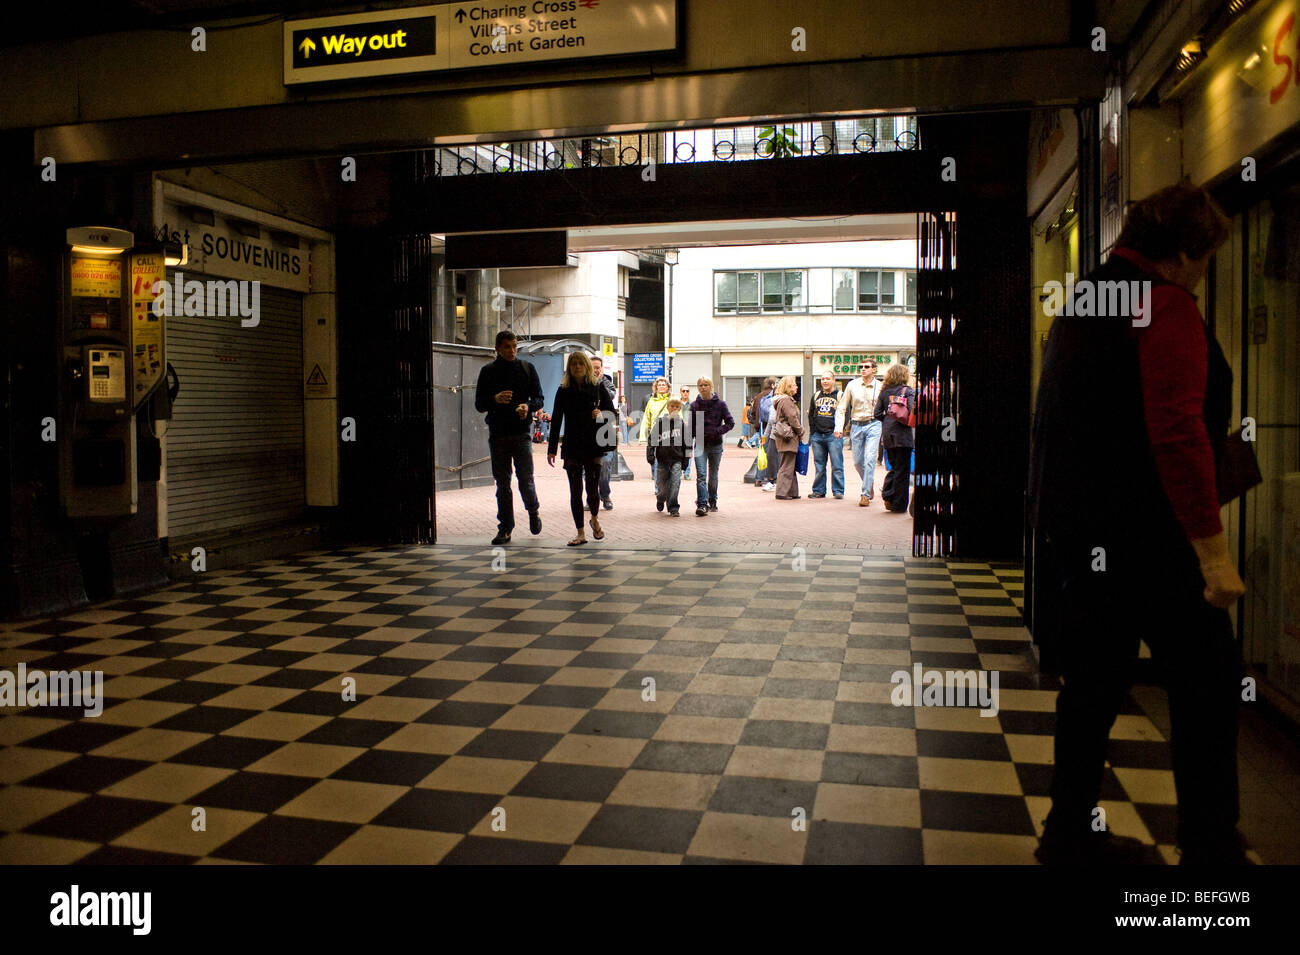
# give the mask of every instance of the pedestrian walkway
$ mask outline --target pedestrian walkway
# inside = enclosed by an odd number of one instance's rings
[[[8,709],[0,724],[0,863],[246,862],[251,863],[599,863],[692,862],[1029,864],[1048,802],[1056,682],[1038,676],[1019,615],[1024,577],[1017,565],[943,562],[874,555],[723,554],[439,546],[403,549],[348,549],[200,576],[157,593],[44,620],[0,624],[0,667],[104,671],[104,710],[96,719],[69,708]],[[1130,702],[1115,725],[1101,803],[1115,832],[1153,843],[1173,862],[1174,798],[1167,746],[1152,719]],[[977,707],[894,706],[892,678],[913,668],[999,672],[997,715],[982,716]],[[1295,785],[1278,775],[1287,811],[1267,824],[1296,832]],[[1294,772],[1294,760],[1271,751],[1273,773]]]
[[[846,460],[846,490],[843,500],[831,498],[811,499],[813,470],[799,480],[801,499],[776,502],[773,492],[763,492],[743,480],[757,452],[736,447],[734,440],[724,451],[718,489],[719,510],[706,517],[695,516],[695,468],[678,493],[682,516],[673,519],[655,510],[655,496],[643,445],[622,446],[620,450],[635,479],[610,482],[614,510],[600,513],[607,540],[586,547],[628,547],[636,549],[709,550],[746,553],[758,550],[788,551],[797,546],[811,552],[825,550],[911,555],[912,519],[906,514],[885,513],[879,495],[886,471],[877,468],[874,499],[868,508],[858,507],[860,482],[850,460]],[[559,457],[553,469],[546,464],[545,445],[534,445],[534,476],[543,518],[543,534],[531,537],[513,478],[517,522],[511,545],[563,546],[573,533],[568,484]],[[436,499],[438,542],[448,544],[483,544],[496,534],[495,484],[478,487],[438,492]]]

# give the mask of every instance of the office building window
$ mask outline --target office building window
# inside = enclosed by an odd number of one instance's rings
[[[803,286],[803,271],[786,271],[784,285],[785,307],[787,311],[795,312],[805,310]]]
[[[855,275],[853,270],[837,269],[833,271],[833,303],[835,311],[853,311],[855,298]]]
[[[738,272],[738,295],[739,313],[754,313],[758,311],[759,301],[759,273],[752,271]]]
[[[763,271],[739,271],[715,272],[715,314],[733,314],[774,313],[806,310],[804,298],[805,279],[803,270],[777,270]]]
[[[764,312],[784,311],[783,283],[784,272],[764,271],[762,275],[762,308]]]
[[[858,271],[858,283],[857,306],[859,311],[895,311],[895,273],[891,271],[870,271]]]
[[[737,275],[733,272],[715,272],[715,311],[720,313],[725,312],[735,312],[737,307]]]
[[[839,311],[901,312],[905,309],[915,310],[915,271],[907,271],[900,280],[897,270],[837,269],[833,271],[833,310]],[[905,302],[898,301],[900,294],[906,296]]]

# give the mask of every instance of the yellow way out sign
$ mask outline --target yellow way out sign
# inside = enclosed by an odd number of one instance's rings
[[[288,22],[285,26],[285,83],[373,76],[445,68],[445,55],[440,56],[439,23],[441,7],[420,7]]]

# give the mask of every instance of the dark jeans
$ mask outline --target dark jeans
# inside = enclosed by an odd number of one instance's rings
[[[617,449],[604,455],[601,460],[599,482],[599,490],[601,501],[610,501],[611,491],[610,483],[612,471],[615,465],[615,457]]]
[[[600,509],[599,484],[601,472],[601,462],[607,457],[603,455],[586,461],[566,461],[564,465],[569,480],[571,509],[576,528],[580,530],[584,527],[583,489],[585,484],[589,510],[594,515],[598,514]]]
[[[766,442],[765,447],[768,463],[768,467],[764,476],[766,481],[775,485],[780,465],[780,454],[777,449],[775,438],[769,437]]]
[[[893,447],[886,450],[890,465],[882,486],[881,495],[886,508],[892,511],[907,511],[910,498],[910,467],[912,447]]]
[[[512,494],[510,484],[512,464],[518,482],[520,495],[528,512],[536,511],[539,505],[534,485],[531,440],[527,433],[516,435],[490,436],[489,445],[492,472],[496,485],[497,511],[499,532],[511,533],[515,525]]]
[[[1064,686],[1058,695],[1051,811],[1045,825],[1052,836],[1068,839],[1086,831],[1098,801],[1111,728],[1128,692],[1141,638],[1147,642],[1168,694],[1171,729],[1170,749],[1178,807],[1177,841],[1182,848],[1232,856],[1239,811],[1236,748],[1238,714],[1244,669],[1228,612],[1209,605],[1202,597],[1204,584],[1194,552],[1178,528],[1154,541],[1149,533],[1105,540],[1099,533],[1049,541],[1053,556],[1062,569],[1060,659]],[[1106,570],[1094,570],[1097,547],[1105,548]]]
[[[702,443],[695,448],[694,456],[696,471],[696,508],[712,504],[716,505],[719,474],[723,450],[723,444],[705,447]]]

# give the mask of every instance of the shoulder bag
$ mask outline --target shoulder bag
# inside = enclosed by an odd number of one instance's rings
[[[773,436],[782,440],[791,440],[795,437],[794,430],[786,420],[779,414],[778,410],[779,405],[775,401],[771,413],[776,416],[771,429]]]

